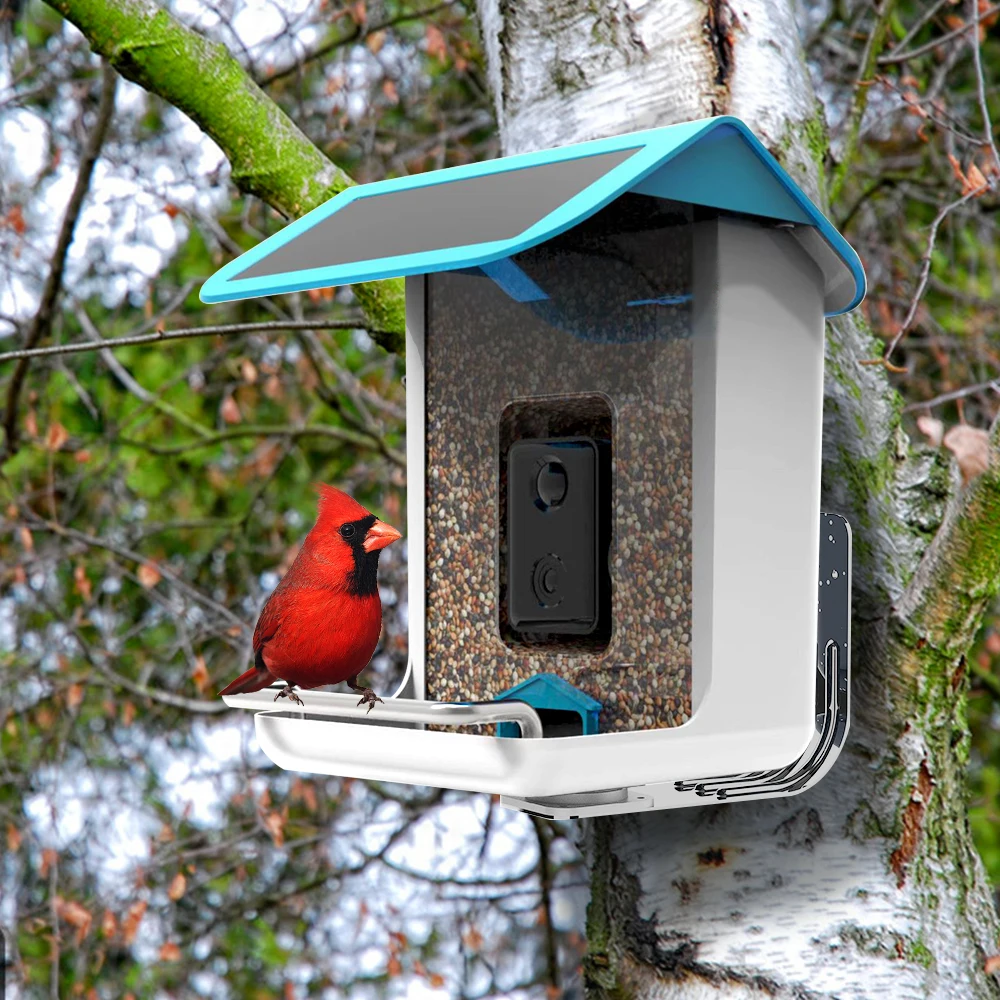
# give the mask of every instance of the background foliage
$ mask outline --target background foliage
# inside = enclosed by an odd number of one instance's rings
[[[213,694],[245,667],[254,616],[312,521],[315,480],[338,483],[394,524],[405,522],[402,361],[375,345],[350,288],[208,308],[196,292],[211,271],[284,224],[273,208],[234,191],[225,157],[181,112],[103,69],[82,35],[45,4],[3,1],[5,42],[0,68],[0,348],[214,328],[218,332],[175,342],[46,357],[0,368],[6,432],[0,548],[0,920],[14,944],[14,972],[24,996],[300,997],[351,994],[556,995],[575,990],[585,902],[572,829],[505,813],[487,798],[296,776],[274,769],[255,748],[250,720],[225,711]],[[887,347],[884,359],[907,402],[914,447],[937,448],[940,479],[974,474],[999,391],[996,154],[991,125],[1000,61],[996,4],[882,2],[810,4],[799,12],[816,91],[815,148],[833,145],[823,164],[835,220],[863,256],[870,280],[866,316]],[[170,9],[179,20],[220,41],[321,150],[359,182],[496,156],[498,151],[472,5],[462,2],[176,0]],[[989,623],[971,660],[970,818],[990,874],[1000,885],[1000,620]],[[406,552],[394,546],[381,561],[386,630],[370,673],[377,690],[392,691],[406,663]]]

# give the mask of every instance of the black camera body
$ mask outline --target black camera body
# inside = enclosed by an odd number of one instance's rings
[[[610,577],[607,563],[610,540],[610,444],[587,437],[516,440],[508,450],[506,483],[507,617],[514,632],[552,636],[585,636],[610,627]]]

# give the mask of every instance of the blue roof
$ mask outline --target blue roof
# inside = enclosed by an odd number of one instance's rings
[[[864,298],[866,279],[859,256],[740,119],[724,116],[526,154],[502,158],[349,188],[220,269],[200,289],[203,302],[218,302],[446,270],[488,266],[552,238],[590,217],[617,197],[632,192],[792,223],[795,235],[822,270],[825,283],[825,310],[829,316],[851,310]]]

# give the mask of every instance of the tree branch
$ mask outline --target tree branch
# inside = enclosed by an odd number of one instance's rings
[[[102,70],[102,82],[97,118],[83,150],[75,184],[65,211],[38,307],[25,340],[25,348],[30,351],[51,332],[57,302],[61,291],[67,255],[83,203],[90,186],[93,169],[100,154],[113,115],[117,76],[106,62]],[[21,357],[10,380],[3,423],[5,435],[5,447],[0,459],[0,464],[16,454],[19,448],[18,409],[20,394],[30,366],[29,357]]]
[[[441,3],[415,11],[405,12],[374,25],[367,26],[362,22],[355,22],[351,29],[327,41],[283,67],[274,70],[266,76],[258,77],[257,81],[261,87],[267,87],[301,70],[309,63],[326,56],[340,48],[359,40],[364,36],[387,30],[400,24],[429,17],[455,4],[459,0],[446,0]]]
[[[265,93],[221,43],[208,40],[150,0],[51,0],[50,5],[85,34],[93,50],[108,60],[122,76],[171,103],[186,114],[220,146],[230,163],[233,182],[245,193],[255,195],[289,218],[299,217],[353,184],[352,178],[330,161]],[[388,351],[402,351],[405,316],[402,279],[355,285],[355,293],[373,328],[373,338]]]
[[[122,347],[189,339],[206,336],[223,335],[250,332],[269,332],[293,330],[364,329],[375,339],[386,331],[374,331],[359,320],[326,320],[274,321],[214,325],[107,339],[103,339],[24,350],[13,351],[0,354],[0,363],[12,360],[81,353],[91,351],[106,351]]]
[[[283,437],[294,440],[310,437],[324,437],[361,447],[375,448],[397,465],[405,468],[405,455],[391,448],[375,435],[334,426],[322,425],[296,427],[287,425],[245,425],[220,432],[212,436],[174,445],[155,445],[130,439],[120,439],[120,444],[143,449],[151,454],[163,456],[177,455],[188,451],[212,446],[224,442],[249,437]]]

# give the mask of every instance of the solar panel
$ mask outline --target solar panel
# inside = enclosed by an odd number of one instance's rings
[[[237,280],[269,276],[297,271],[515,238],[637,152],[635,147],[479,176],[451,182],[419,186],[357,198],[237,275]]]

